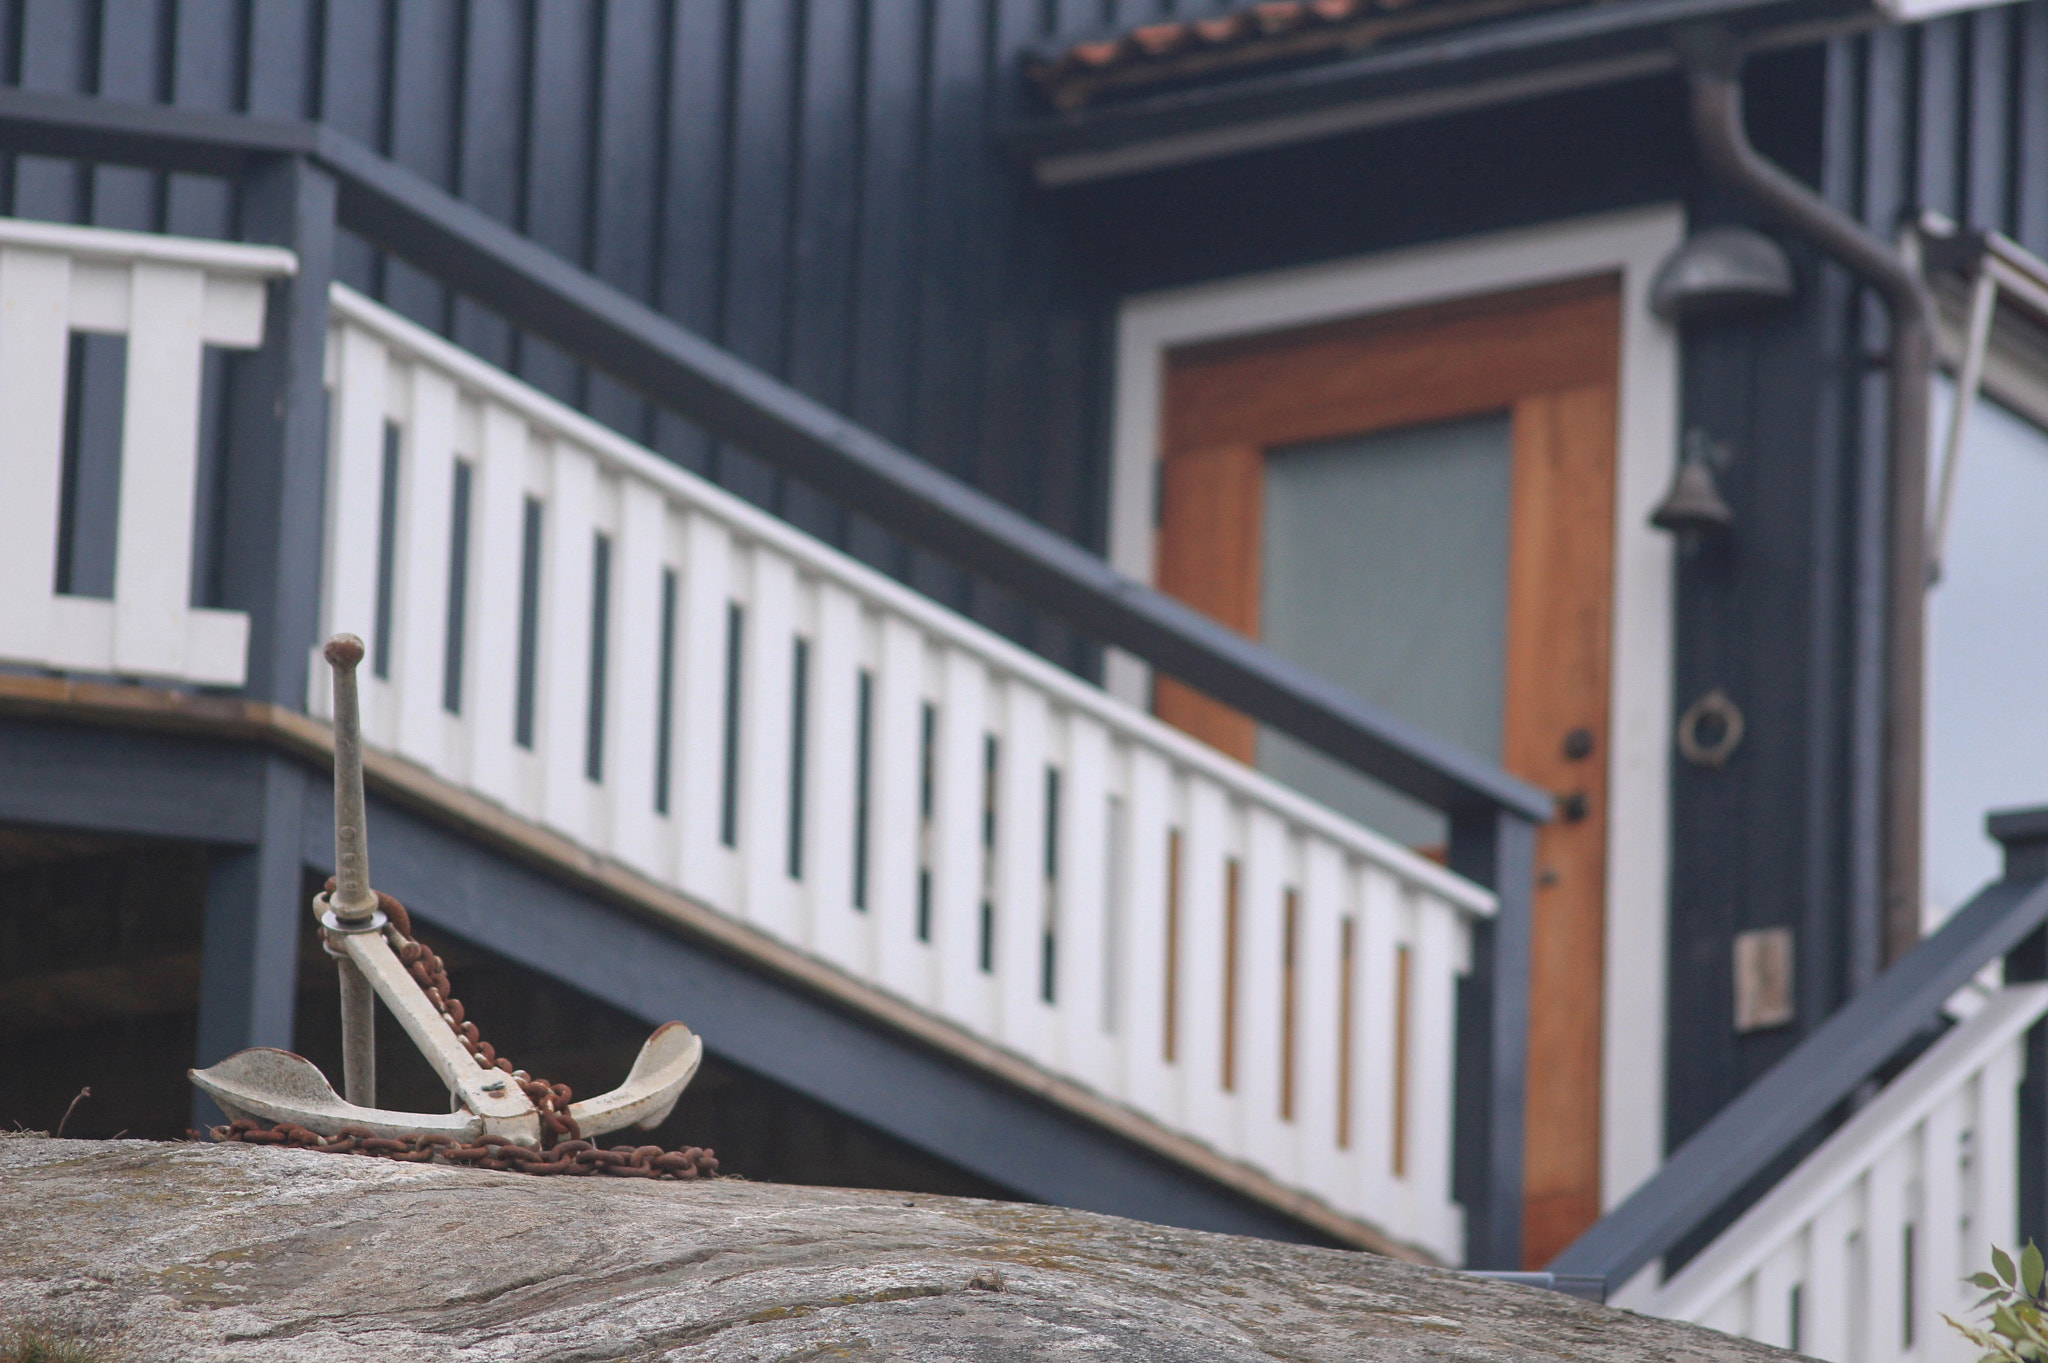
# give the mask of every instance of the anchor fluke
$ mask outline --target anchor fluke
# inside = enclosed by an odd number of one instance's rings
[[[338,1096],[317,1066],[293,1052],[268,1047],[243,1050],[204,1070],[190,1070],[191,1081],[216,1102],[231,1119],[246,1117],[269,1122],[291,1122],[330,1137],[346,1126],[363,1127],[380,1136],[437,1134],[468,1141],[484,1133],[484,1119],[466,1111],[444,1114],[420,1114],[357,1106]]]
[[[617,1130],[629,1125],[651,1130],[667,1118],[701,1062],[703,1050],[702,1041],[680,1022],[670,1022],[657,1029],[643,1046],[623,1085],[607,1093],[571,1104],[567,1112],[582,1133],[589,1136]]]

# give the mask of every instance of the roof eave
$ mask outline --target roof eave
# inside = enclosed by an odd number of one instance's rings
[[[1094,181],[1639,77],[1673,68],[1671,33],[1687,24],[1716,23],[1728,26],[1752,49],[1792,46],[1876,25],[1891,16],[1886,0],[1630,0],[1625,3],[1549,11],[1315,66],[1183,87],[1170,92],[1022,122],[1004,132],[1005,145],[1047,187]]]

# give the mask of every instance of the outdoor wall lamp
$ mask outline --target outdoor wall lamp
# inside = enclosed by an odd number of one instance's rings
[[[1782,247],[1771,238],[1750,228],[1725,226],[1694,233],[1665,259],[1653,280],[1650,303],[1655,315],[1670,321],[1708,316],[1721,316],[1766,309],[1786,302],[1796,293],[1792,267]]]
[[[1688,545],[1699,535],[1726,529],[1733,522],[1733,513],[1719,492],[1714,474],[1716,468],[1725,468],[1730,457],[1726,446],[1714,441],[1704,430],[1694,427],[1686,433],[1683,450],[1671,487],[1651,515],[1651,525],[1680,535],[1682,542]]]

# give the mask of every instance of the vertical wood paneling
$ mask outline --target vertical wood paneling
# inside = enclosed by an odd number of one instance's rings
[[[154,102],[162,97],[160,65],[154,60],[162,42],[163,6],[156,0],[102,0],[99,64],[94,90],[103,97],[136,103]],[[97,166],[92,172],[92,224],[145,232],[157,228],[158,175],[133,167]],[[106,34],[119,35],[116,41],[107,41]]]
[[[667,82],[668,113],[657,292],[658,306],[682,325],[708,337],[718,334],[726,215],[729,106],[732,76],[728,62],[731,7],[727,0],[675,0]],[[710,447],[702,433],[674,414],[664,411],[655,416],[655,449],[700,473],[709,467]]]
[[[2018,60],[2016,107],[2017,121],[2014,176],[2017,189],[2015,233],[2022,245],[2037,254],[2048,255],[2048,3],[2036,0],[2016,13]]]
[[[667,7],[658,0],[606,0],[602,11],[592,198],[591,267],[594,274],[639,299],[652,298],[660,219],[659,202],[664,70],[668,33]],[[642,398],[611,379],[592,374],[586,408],[600,420],[635,439],[647,439],[647,406]]]
[[[83,90],[89,64],[90,10],[72,0],[22,0],[19,24],[18,81],[24,89],[61,93],[77,93]],[[12,213],[17,216],[68,222],[78,221],[83,207],[83,185],[78,168],[71,163],[24,154],[15,159]]]
[[[396,0],[392,20],[389,156],[439,187],[452,187],[456,174],[460,82],[452,77],[460,68],[458,52],[462,36],[463,0]],[[386,261],[382,302],[430,329],[443,330],[447,325],[448,292],[430,277],[400,259]]]
[[[321,93],[317,11],[302,0],[251,0],[248,6],[247,73],[245,88],[246,111],[257,116],[286,119],[315,117]],[[130,47],[145,59],[155,46],[135,36],[138,31],[123,25],[121,46]],[[131,0],[138,7],[153,7],[153,0]]]
[[[772,371],[781,369],[785,357],[794,115],[792,92],[800,20],[795,0],[750,0],[736,7],[738,34],[732,54],[732,137],[721,341],[728,349]],[[759,506],[775,506],[780,476],[750,453],[727,447],[720,451],[719,481]]]
[[[594,7],[585,0],[531,0],[531,34],[523,230],[527,236],[579,266],[588,265],[588,236],[596,112],[593,104],[596,63]],[[559,349],[529,334],[520,340],[518,371],[523,378],[556,397],[573,403],[582,396],[577,366]]]
[[[461,75],[461,130],[457,152],[457,191],[463,199],[502,224],[519,226],[522,195],[523,129],[527,126],[524,76],[529,39],[520,7],[491,0],[469,0]],[[510,329],[475,300],[457,299],[453,311],[452,337],[460,344],[500,367],[509,367],[513,358]]]
[[[875,0],[868,10],[861,194],[863,208],[854,339],[851,415],[886,437],[901,441],[910,436],[909,399],[919,379],[915,366],[917,275],[922,226],[916,203],[921,181],[924,28],[923,7],[914,0]]]
[[[834,407],[844,408],[851,371],[850,351],[855,255],[859,215],[860,124],[849,112],[859,108],[862,6],[813,2],[804,8],[795,154],[788,293],[787,377],[797,388]],[[820,493],[794,481],[785,481],[781,513],[808,532],[836,542],[841,534],[839,511]]]
[[[386,63],[388,10],[384,4],[335,4],[326,6],[319,50],[322,58],[320,121],[378,150],[384,150],[389,79]],[[374,296],[381,281],[374,252],[360,239],[344,233],[337,241],[335,277]]]
[[[2009,208],[2013,186],[2009,171],[2009,130],[2011,122],[2010,12],[2001,6],[1969,15],[1968,143],[1964,155],[1967,174],[1966,220],[1974,225],[2011,231]]]
[[[0,75],[31,87],[322,121],[458,193],[463,199],[1070,535],[1097,538],[1102,302],[1064,270],[1057,222],[992,142],[992,125],[1029,108],[1033,97],[1015,72],[1022,48],[1102,29],[1099,6],[877,0],[867,5],[735,0],[372,0],[345,5],[304,0],[97,0],[19,0],[19,48]],[[680,460],[704,468],[710,447],[687,423],[510,329],[478,301],[452,298],[428,277],[345,235],[338,277]],[[214,235],[233,232],[231,193],[223,181],[17,158],[13,211],[155,229]],[[1086,661],[1062,627],[1032,624],[1026,605],[982,589],[835,505],[729,450],[720,477],[814,533],[833,539],[1071,664]]]

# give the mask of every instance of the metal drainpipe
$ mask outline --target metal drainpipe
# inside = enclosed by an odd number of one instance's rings
[[[1932,298],[1921,278],[1885,242],[1759,154],[1748,140],[1743,120],[1739,49],[1723,31],[1680,34],[1675,47],[1689,76],[1692,125],[1698,149],[1709,167],[1727,183],[1741,189],[1875,290],[1884,300],[1891,322],[1888,368],[1889,405],[1888,520],[1885,617],[1881,931],[1882,964],[1894,962],[1918,940],[1920,915],[1925,593],[1927,585],[1926,488],[1930,391],[1933,365]],[[1851,968],[1855,986],[1868,982],[1868,968]]]

